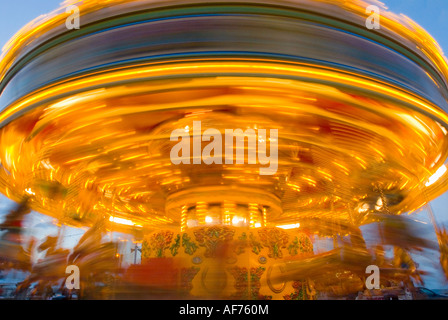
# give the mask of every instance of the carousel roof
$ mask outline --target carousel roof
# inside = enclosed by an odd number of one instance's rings
[[[105,5],[97,1],[84,1],[79,5],[82,28],[66,30],[67,13],[62,8],[26,26],[5,46],[0,65],[0,190],[15,201],[29,195],[33,209],[58,218],[69,224],[90,224],[98,215],[109,214],[112,221],[130,222],[134,226],[161,228],[181,226],[188,210],[201,216],[201,208],[224,207],[228,203],[260,211],[267,227],[308,219],[364,223],[366,214],[382,209],[395,214],[414,211],[448,189],[446,169],[448,112],[447,64],[438,45],[425,31],[410,20],[385,12],[381,16],[381,30],[367,30],[365,7],[361,1],[235,1],[230,4],[219,1],[120,1]],[[260,164],[175,165],[170,161],[171,133],[181,128],[192,141],[194,121],[202,121],[202,132],[211,127],[222,133],[227,129],[278,129],[278,168],[274,175],[260,175]]]

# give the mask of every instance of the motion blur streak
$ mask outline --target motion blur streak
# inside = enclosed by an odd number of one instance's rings
[[[396,295],[401,297],[438,268],[448,276],[448,239],[446,230],[438,224],[428,203],[448,190],[447,160],[448,156],[448,65],[439,46],[427,32],[405,16],[394,15],[378,1],[221,1],[183,0],[175,1],[65,1],[62,7],[29,23],[5,45],[0,61],[0,191],[19,205],[5,216],[0,244],[0,271],[19,269],[29,272],[12,296],[19,297],[50,297],[54,286],[68,296],[89,299],[114,298],[315,299]],[[227,129],[278,130],[278,171],[273,175],[260,175],[260,164],[172,164],[169,154],[175,143],[169,136],[178,128],[193,142],[197,138],[192,130],[194,121],[201,121],[201,135],[210,127],[224,134]],[[53,218],[59,233],[39,240],[34,229],[27,233],[22,226],[31,210]],[[365,269],[371,264],[380,267],[382,291],[368,292],[365,283]],[[381,29],[370,30],[365,27],[366,9],[371,3],[381,9]],[[81,271],[81,289],[64,289],[67,265],[76,265]],[[81,11],[80,29],[66,29],[66,7],[75,3]],[[419,269],[414,255],[440,253],[440,260],[430,268]],[[80,230],[82,236],[70,249],[62,246],[67,227]],[[269,146],[273,139],[259,136],[256,140]],[[208,142],[200,141],[201,151]]]

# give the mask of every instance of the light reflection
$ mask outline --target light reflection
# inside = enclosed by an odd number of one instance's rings
[[[446,173],[447,169],[446,165],[442,165],[428,180],[425,184],[426,187],[430,186],[436,182]]]

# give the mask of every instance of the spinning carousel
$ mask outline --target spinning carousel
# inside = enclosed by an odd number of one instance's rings
[[[419,273],[410,253],[414,248],[436,250],[447,247],[443,231],[438,229],[439,245],[421,237],[407,218],[447,190],[448,126],[448,65],[437,43],[418,25],[381,7],[381,29],[366,29],[366,3],[362,1],[194,1],[118,0],[106,3],[92,0],[77,3],[81,14],[80,29],[67,30],[65,23],[68,16],[64,7],[25,26],[5,47],[0,63],[0,191],[15,202],[25,201],[31,209],[55,218],[58,223],[75,227],[89,227],[129,233],[141,244],[142,265],[133,265],[125,277],[127,282],[145,286],[146,290],[181,297],[252,299],[314,299],[326,294],[342,296],[365,289],[365,268],[376,263],[382,271],[382,281],[420,281]],[[198,139],[192,129],[198,120],[202,125],[200,136],[213,127],[223,135],[227,129],[277,130],[279,136],[262,142],[278,145],[277,171],[271,175],[260,174],[260,163],[204,163],[174,164],[169,155],[177,142],[170,138],[173,130],[182,130],[187,140]],[[360,226],[376,223],[380,235],[375,249],[367,247]],[[386,259],[383,254],[386,246],[394,247],[394,259]],[[332,245],[317,251],[316,243],[328,238]],[[236,144],[230,151],[235,155],[241,150]],[[249,141],[242,149],[248,155]],[[209,144],[202,138],[201,148]]]

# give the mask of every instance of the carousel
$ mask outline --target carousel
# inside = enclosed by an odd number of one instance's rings
[[[412,286],[421,282],[423,273],[413,259],[413,251],[437,251],[442,269],[448,274],[448,236],[428,209],[437,242],[425,237],[412,217],[448,189],[447,159],[448,155],[448,65],[438,44],[424,29],[405,17],[393,14],[376,1],[247,0],[230,2],[202,0],[120,0],[105,2],[89,0],[64,2],[63,7],[26,25],[5,46],[0,62],[0,192],[20,204],[1,226],[6,231],[0,241],[2,268],[29,268],[31,281],[52,281],[64,276],[65,266],[73,264],[89,269],[80,286],[105,277],[115,298],[121,294],[155,298],[270,299],[296,300],[345,297],[366,290],[366,266],[377,265],[381,271],[381,287]],[[31,210],[53,217],[58,225],[89,229],[72,251],[57,247],[51,239],[24,244],[21,240],[20,220]],[[178,141],[171,139],[174,130],[193,146],[199,137],[201,150],[211,143],[209,127],[224,135],[227,130],[241,129],[242,142],[226,149],[232,157],[242,153],[244,161],[197,162],[193,152],[182,155],[185,161],[173,164],[171,154]],[[141,251],[141,260],[124,271],[119,267],[114,242],[102,242],[102,235],[112,231],[130,234]],[[248,161],[251,145],[245,131],[259,132],[263,129],[276,135],[254,137],[269,150],[277,170],[271,174],[262,174],[265,165]],[[366,29],[366,8],[370,3],[381,7],[381,29]],[[66,29],[67,5],[77,4],[80,14],[80,29]],[[32,251],[49,249],[46,259],[36,265],[29,262]],[[364,226],[374,226],[374,246],[365,241]],[[223,153],[214,150],[214,159],[225,159]],[[272,157],[273,145],[277,148],[277,160]],[[199,132],[192,129],[199,121],[202,125]]]

